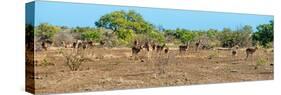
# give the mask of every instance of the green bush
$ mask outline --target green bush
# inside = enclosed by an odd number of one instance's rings
[[[83,32],[81,35],[82,39],[85,40],[96,41],[100,41],[102,34],[101,32],[97,31],[86,31],[88,32]]]

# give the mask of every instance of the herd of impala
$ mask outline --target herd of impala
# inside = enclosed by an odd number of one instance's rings
[[[165,44],[156,44],[152,42],[148,42],[140,43],[140,42],[136,40],[133,42],[133,46],[131,47],[132,55],[135,56],[139,54],[139,52],[143,50],[148,52],[153,51],[155,51],[159,53],[161,52],[165,52],[163,53],[166,54],[169,52],[169,47]],[[71,43],[67,43],[63,41],[61,43],[62,47],[67,48],[80,48],[84,49],[89,48],[94,46],[94,43],[91,41],[86,41],[78,40],[76,41]],[[249,56],[254,54],[258,48],[256,47],[249,47],[245,49],[246,57],[245,59],[247,59]],[[178,48],[180,54],[187,52],[188,48],[189,50],[190,43],[186,43],[188,44],[180,45],[179,44]],[[42,49],[47,50],[47,48],[53,43],[50,41],[43,41],[41,44]],[[233,47],[229,49],[231,49],[231,53],[233,56],[237,56],[238,51],[239,47],[240,46],[236,45]],[[199,39],[195,44],[195,50],[197,51],[201,48],[203,48]],[[99,45],[103,46],[105,43],[104,41],[100,41],[99,44]]]

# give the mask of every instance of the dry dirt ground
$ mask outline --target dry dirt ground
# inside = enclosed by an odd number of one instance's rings
[[[173,86],[183,85],[206,84],[215,83],[238,82],[244,81],[265,80],[273,80],[273,50],[260,49],[246,60],[245,59],[246,56],[245,49],[240,49],[237,56],[232,56],[230,51],[207,50],[203,50],[196,52],[192,50],[180,55],[178,49],[170,49],[168,54],[154,52],[147,54],[147,52],[143,51],[135,58],[131,57],[131,48],[114,48],[108,49],[102,48],[84,49],[84,55],[88,58],[85,62],[81,64],[80,68],[76,71],[71,71],[67,65],[65,64],[66,60],[60,52],[70,51],[70,49],[64,49],[60,50],[56,49],[51,49],[47,51],[38,51],[35,55],[35,83],[36,93],[57,93],[72,92],[91,91],[112,90],[116,89],[139,88]]]

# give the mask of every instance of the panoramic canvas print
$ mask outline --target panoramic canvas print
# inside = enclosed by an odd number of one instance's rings
[[[274,80],[274,43],[273,39],[274,17],[270,15],[262,15],[231,13],[199,11],[172,9],[152,8],[125,6],[73,3],[46,1],[35,1],[26,4],[26,91],[33,93],[66,93],[73,92],[96,91],[160,87],[175,86],[222,83],[267,80]]]

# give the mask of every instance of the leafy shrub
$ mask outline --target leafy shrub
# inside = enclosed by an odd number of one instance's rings
[[[83,32],[81,35],[82,39],[85,40],[95,41],[99,41],[101,39],[102,33],[98,31],[86,31],[88,32]]]

